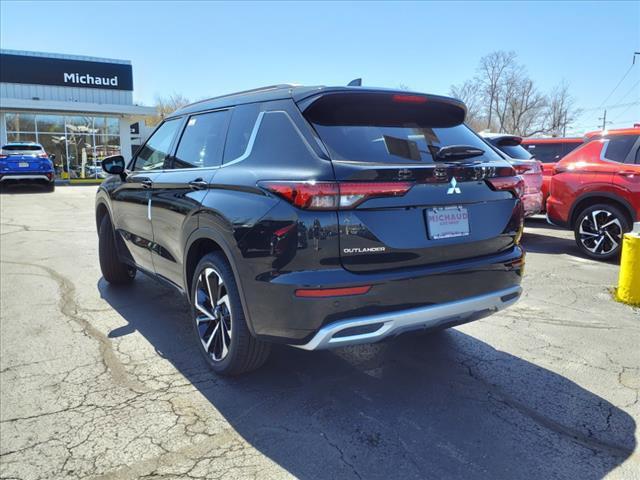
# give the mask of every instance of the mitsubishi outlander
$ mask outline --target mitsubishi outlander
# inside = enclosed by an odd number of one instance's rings
[[[254,370],[265,362],[272,342],[313,350],[378,341],[411,330],[444,328],[479,319],[513,304],[519,297],[525,256],[519,244],[523,226],[523,180],[506,161],[464,124],[466,108],[461,101],[439,96],[363,87],[310,87],[279,85],[219,97],[189,105],[166,117],[128,163],[122,156],[107,157],[101,164],[109,176],[98,189],[96,203],[100,267],[107,283],[129,284],[139,270],[175,287],[190,300],[194,342],[215,372],[228,375]]]

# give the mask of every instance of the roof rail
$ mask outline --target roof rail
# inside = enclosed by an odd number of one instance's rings
[[[237,92],[235,92],[218,96],[204,99],[188,104],[184,108],[217,99],[233,96],[251,93],[255,93],[263,91],[295,87],[301,85],[290,83],[284,83],[282,84],[277,84],[255,88]]]

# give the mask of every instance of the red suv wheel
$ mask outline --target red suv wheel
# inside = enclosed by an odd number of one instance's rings
[[[629,222],[625,214],[618,208],[609,204],[595,204],[581,211],[577,216],[574,225],[575,240],[578,246],[585,255],[598,260],[604,260],[616,257],[620,254],[623,233],[630,230]]]

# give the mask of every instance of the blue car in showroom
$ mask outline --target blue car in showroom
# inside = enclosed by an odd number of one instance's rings
[[[40,144],[33,142],[13,142],[2,146],[0,152],[0,187],[13,182],[30,183],[37,183],[45,185],[48,191],[54,191],[55,187],[55,173],[53,163],[44,149]]]

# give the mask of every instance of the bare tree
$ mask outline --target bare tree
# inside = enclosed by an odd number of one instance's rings
[[[563,80],[560,84],[553,88],[548,96],[548,100],[545,115],[545,132],[553,136],[565,136],[567,128],[577,119],[580,114],[580,110],[575,107],[573,98],[569,92],[569,85]]]
[[[484,110],[483,100],[478,87],[478,83],[476,79],[466,81],[462,84],[458,86],[454,85],[450,86],[450,95],[464,102],[467,108],[466,122],[469,127],[476,131],[480,131],[484,128],[486,116]]]
[[[524,69],[518,69],[509,79],[508,85],[506,86],[504,94],[501,99],[504,107],[501,111],[500,126],[500,131],[511,133],[523,136],[530,136],[545,131],[543,122],[544,114],[544,110],[547,104],[547,100],[545,96],[538,91],[533,82],[526,74]]]
[[[181,94],[175,92],[167,97],[160,96],[156,96],[155,101],[156,115],[145,120],[146,124],[151,126],[156,125],[165,117],[174,111],[190,103],[189,99]]]
[[[488,102],[487,111],[487,128],[491,130],[492,124],[492,114],[494,110],[494,105],[503,86],[505,76],[516,66],[516,56],[515,52],[495,51],[481,58],[478,70],[478,81]]]

